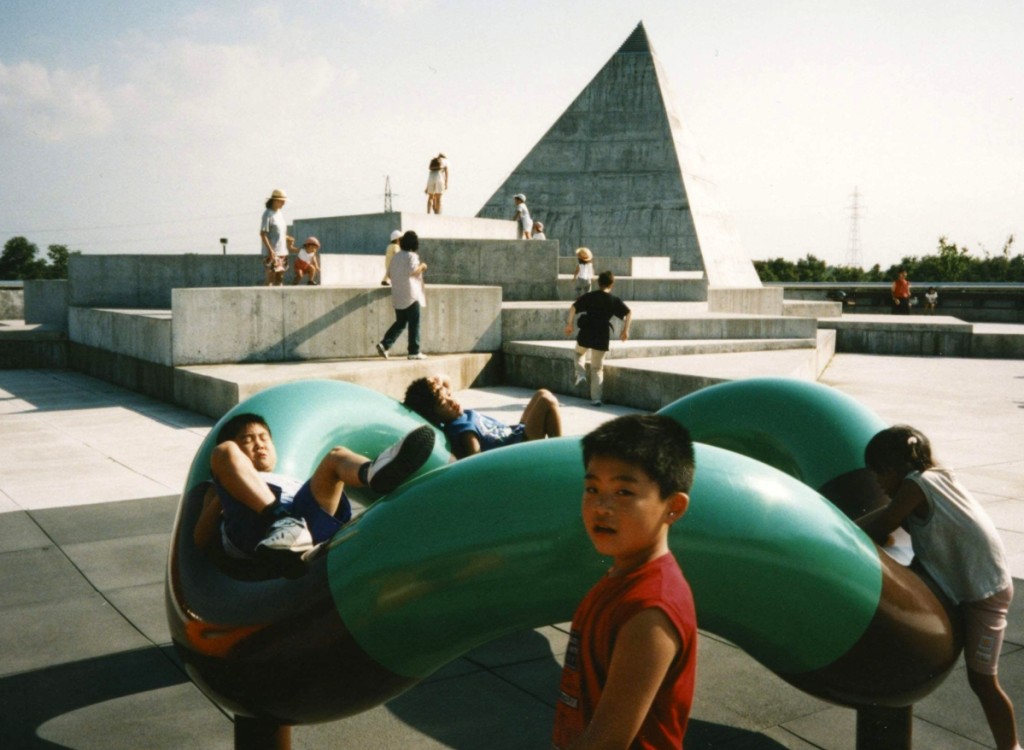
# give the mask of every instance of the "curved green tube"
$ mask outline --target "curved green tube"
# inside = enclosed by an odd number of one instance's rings
[[[327,564],[336,607],[363,649],[391,671],[419,679],[475,646],[512,631],[569,620],[576,604],[610,564],[593,550],[580,519],[583,471],[578,438],[561,438],[485,453],[430,473],[383,500],[331,540]],[[693,588],[700,626],[731,639],[773,670],[792,672],[811,670],[834,661],[857,640],[876,611],[882,575],[872,544],[817,493],[770,467],[720,449],[698,444],[696,481],[687,515],[674,526],[670,542]]]
[[[819,489],[835,478],[864,468],[864,448],[872,436],[887,426],[879,417],[852,398],[831,388],[807,381],[777,378],[754,378],[714,385],[675,401],[657,412],[686,425],[695,441],[718,446],[753,458],[788,474],[814,489]]]
[[[292,723],[328,720],[363,710],[384,701],[475,646],[509,632],[568,620],[580,598],[609,565],[592,548],[580,520],[583,469],[578,437],[539,441],[481,454],[452,464],[443,438],[418,476],[371,506],[330,541],[301,579],[241,580],[196,549],[191,539],[216,433],[215,426],[192,465],[176,522],[168,565],[167,608],[172,637],[192,677],[211,695],[234,712]],[[866,536],[812,488],[855,469],[865,442],[881,423],[876,416],[832,390],[808,383],[757,380],[706,389],[661,411],[684,422],[696,436],[769,460],[789,473],[722,447],[698,443],[696,478],[687,515],[673,527],[670,544],[693,588],[700,627],[728,638],[770,668],[814,694],[847,703],[874,702],[903,706],[939,682],[957,654],[950,646],[949,624],[921,582],[884,560]],[[279,456],[278,472],[307,477],[330,447],[341,444],[372,457],[423,420],[389,398],[354,385],[330,381],[305,381],[266,390],[232,410],[259,412],[271,424]],[[908,590],[917,598],[909,608],[902,598]],[[905,665],[923,663],[920,673]]]

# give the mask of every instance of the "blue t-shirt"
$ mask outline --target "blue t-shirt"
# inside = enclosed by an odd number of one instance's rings
[[[459,417],[444,425],[444,432],[451,443],[455,443],[457,437],[467,432],[471,432],[476,435],[482,452],[497,448],[522,442],[525,436],[525,427],[522,423],[512,426],[471,409],[465,411]]]

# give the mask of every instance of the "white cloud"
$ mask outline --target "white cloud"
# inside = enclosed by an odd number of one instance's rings
[[[381,12],[389,16],[396,17],[400,17],[408,13],[417,12],[433,5],[432,0],[360,0],[360,4],[364,7]]]
[[[353,76],[338,69],[325,58],[316,56],[288,56],[285,49],[275,53],[254,45],[201,44],[185,40],[178,40],[164,44],[151,43],[133,56],[137,60],[118,106],[125,118],[134,120],[135,126],[149,136],[175,139],[192,135],[206,139],[271,132],[306,112],[312,112],[353,81]]]
[[[98,70],[93,68],[77,71],[58,69],[50,70],[36,63],[25,62],[10,66],[0,63],[0,124],[8,135],[24,135],[45,141],[56,142],[84,136],[91,137],[106,134],[115,119],[102,88]]]

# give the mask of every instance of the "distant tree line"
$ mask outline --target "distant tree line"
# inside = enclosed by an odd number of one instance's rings
[[[6,242],[0,258],[0,280],[63,279],[68,277],[68,260],[71,254],[78,254],[78,251],[70,251],[65,245],[57,244],[48,246],[47,259],[38,258],[39,248],[24,237],[16,236]]]
[[[795,262],[779,258],[753,262],[762,282],[857,282],[892,281],[900,269],[906,269],[909,279],[921,282],[1024,282],[1024,254],[1011,255],[1015,237],[1010,234],[999,254],[992,255],[985,251],[984,257],[972,256],[967,248],[951,243],[945,236],[939,237],[937,252],[922,257],[904,256],[901,262],[883,270],[878,263],[868,270],[852,266],[831,266],[811,254]]]

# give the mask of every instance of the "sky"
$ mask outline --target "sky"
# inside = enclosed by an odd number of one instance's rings
[[[1008,236],[1024,234],[1024,7],[1022,0],[859,0],[853,3],[824,0],[522,0],[507,4],[468,0],[334,0],[330,2],[227,0],[140,2],[5,0],[0,56],[0,242],[23,235],[42,249],[58,243],[88,253],[217,253],[225,236],[229,253],[259,253],[259,217],[273,188],[288,192],[287,220],[381,212],[388,180],[395,210],[423,213],[427,161],[443,150],[452,168],[444,212],[472,217],[642,20],[669,80],[679,113],[708,165],[722,200],[751,259],[817,257],[836,265],[853,261],[853,230],[862,266],[895,264],[904,256],[933,253],[941,235],[978,255],[1000,253]]]

